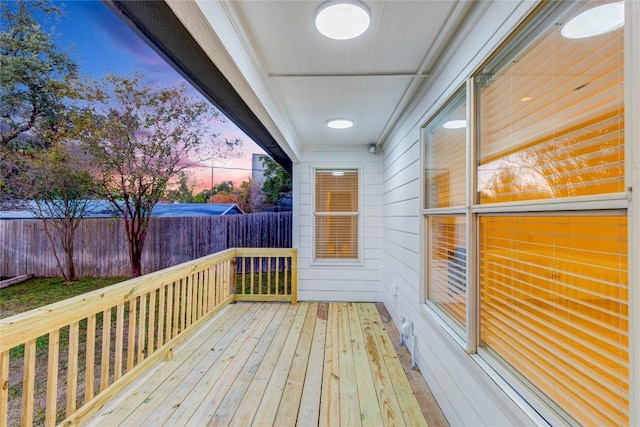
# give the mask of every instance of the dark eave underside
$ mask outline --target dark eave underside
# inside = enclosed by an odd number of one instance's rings
[[[292,169],[292,161],[246,104],[181,23],[164,1],[132,1],[113,0],[104,2],[110,7],[131,27],[162,57],[227,117],[269,154],[277,162],[290,173]]]

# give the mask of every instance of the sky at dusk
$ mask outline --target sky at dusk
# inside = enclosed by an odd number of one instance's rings
[[[57,1],[56,4],[63,6],[67,15],[55,23],[58,45],[69,52],[78,65],[80,74],[99,80],[108,73],[116,75],[132,76],[137,72],[143,75],[146,83],[171,86],[185,82],[180,75],[139,38],[119,17],[100,2],[96,1]],[[214,160],[213,184],[232,179],[237,185],[251,176],[251,153],[265,153],[262,149],[249,138],[227,118],[221,123],[212,124],[212,132],[224,138],[237,137],[243,141],[242,158]],[[193,178],[197,191],[211,186],[211,163],[207,162],[207,167],[191,168],[187,171]],[[193,89],[194,94],[198,93]]]

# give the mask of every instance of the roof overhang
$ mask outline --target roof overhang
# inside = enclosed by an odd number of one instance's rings
[[[148,0],[138,1],[109,0],[104,2],[113,10],[141,36],[151,47],[218,109],[290,173],[292,169],[292,160],[278,143],[272,134],[248,106],[232,85],[183,25],[170,7],[163,1]]]

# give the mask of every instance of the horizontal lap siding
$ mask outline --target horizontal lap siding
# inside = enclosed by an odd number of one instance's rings
[[[523,16],[533,3],[495,2],[476,7],[470,18],[475,19],[475,28],[471,28],[458,47],[449,53],[446,63],[438,72],[424,98],[417,103],[415,108],[405,114],[384,145],[382,171],[383,217],[382,238],[383,242],[382,297],[395,322],[399,326],[401,315],[414,322],[418,348],[417,359],[421,371],[451,425],[525,425],[531,422],[464,350],[443,328],[434,316],[426,312],[422,304],[424,296],[421,270],[425,257],[422,247],[421,229],[423,218],[421,211],[421,158],[420,130],[422,125],[442,104],[474,69],[508,31],[508,26],[496,31],[502,21],[512,26]]]
[[[294,167],[294,177],[296,189],[294,200],[295,217],[298,223],[294,225],[294,244],[298,249],[298,295],[300,300],[341,301],[380,301],[380,281],[382,254],[382,208],[381,159],[379,155],[372,155],[363,148],[361,152],[309,152],[304,155],[314,161],[300,163]],[[312,194],[313,168],[361,168],[362,190],[362,206],[360,211],[363,216],[362,265],[315,265],[312,260],[313,229]]]

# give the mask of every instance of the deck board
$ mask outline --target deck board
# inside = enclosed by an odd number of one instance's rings
[[[247,426],[360,426],[422,426],[427,424],[375,305],[371,303],[301,303],[295,306],[284,303],[243,303],[233,304],[215,316],[192,337],[176,349],[172,360],[159,362],[151,371],[132,384],[90,419],[86,425]]]

